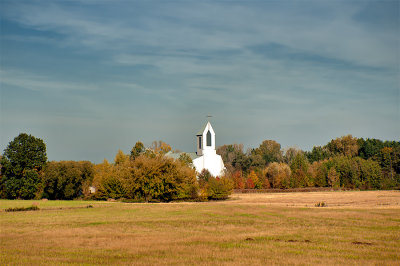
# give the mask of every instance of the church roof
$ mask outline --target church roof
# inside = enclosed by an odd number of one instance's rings
[[[169,151],[169,152],[165,154],[167,156],[174,159],[179,159],[180,155],[184,153],[185,153],[193,160],[199,157],[195,152],[187,153],[189,152],[175,152]]]
[[[211,122],[208,122],[204,125],[206,126],[201,127],[203,128],[199,130],[196,134],[196,136],[202,135],[204,131],[208,124],[209,123]]]

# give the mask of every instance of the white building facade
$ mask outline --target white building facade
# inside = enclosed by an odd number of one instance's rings
[[[193,165],[199,174],[203,169],[207,169],[213,176],[222,176],[224,173],[224,169],[225,169],[223,161],[220,155],[216,154],[215,133],[209,121],[203,129],[196,134],[196,153],[198,157],[193,160]]]

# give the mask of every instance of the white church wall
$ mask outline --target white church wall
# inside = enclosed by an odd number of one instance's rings
[[[200,173],[204,168],[204,166],[203,157],[200,157],[193,160],[193,165],[198,173]]]
[[[204,155],[200,157],[193,160],[193,164],[195,167],[197,172],[200,173],[203,169],[207,169],[213,176],[219,176],[223,175],[224,165],[221,156],[216,154],[217,153],[212,153],[212,151],[206,151],[208,152],[204,152]]]
[[[202,143],[202,147],[199,152],[199,136],[196,136],[197,151],[197,155],[202,156],[193,160],[193,164],[199,174],[203,169],[207,169],[213,176],[219,176],[223,175],[224,167],[223,161],[220,155],[216,154],[216,150],[215,149],[216,145],[215,140],[215,133],[209,121],[205,127],[202,133],[201,139]],[[211,136],[211,145],[207,147],[207,133],[210,132]]]

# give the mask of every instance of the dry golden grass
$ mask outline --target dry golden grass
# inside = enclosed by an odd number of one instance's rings
[[[0,265],[58,265],[66,264],[93,265],[97,264],[172,265],[216,265],[321,264],[374,264],[399,265],[400,257],[400,191],[372,191],[370,192],[325,192],[274,194],[234,194],[229,201],[201,203],[134,204],[114,202],[54,201],[43,202],[38,201],[40,211],[6,213],[0,211],[1,247]],[[30,206],[35,201],[0,201],[2,210],[9,207]],[[320,208],[314,207],[316,202],[326,202],[328,207]],[[95,208],[84,208],[90,204]]]
[[[308,207],[315,206],[316,203],[321,202],[325,202],[329,207],[342,208],[400,208],[400,191],[333,191],[331,192],[308,192],[286,193],[270,193],[248,194],[235,194],[231,196],[232,202],[239,201],[236,203],[253,204],[265,204],[269,206],[281,206]]]

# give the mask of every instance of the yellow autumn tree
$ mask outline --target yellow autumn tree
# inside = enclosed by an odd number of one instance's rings
[[[124,152],[123,151],[119,149],[115,157],[114,161],[115,165],[121,164],[125,162],[129,159],[129,156],[124,154]]]
[[[275,162],[270,164],[269,165],[266,169],[266,176],[268,179],[272,188],[288,188],[289,186],[291,171],[290,167],[287,164],[283,163],[279,163]]]
[[[247,177],[246,186],[246,188],[252,189],[255,188],[258,183],[258,179],[259,180],[257,175],[254,170],[251,170]]]
[[[330,141],[327,145],[328,150],[333,153],[336,154],[340,154],[346,156],[356,156],[358,153],[359,147],[357,142],[357,138],[356,138],[351,135],[347,135]]]
[[[333,167],[332,166],[328,173],[328,184],[332,187],[339,187],[340,185],[340,177],[339,173],[337,173],[336,169]]]
[[[146,156],[145,154],[138,157],[133,161],[130,161],[129,177],[126,181],[127,197],[132,199],[148,201],[164,201],[190,199],[197,197],[198,186],[196,180],[196,173],[194,169],[186,165],[180,161],[165,157],[161,154],[157,154],[156,156]]]

